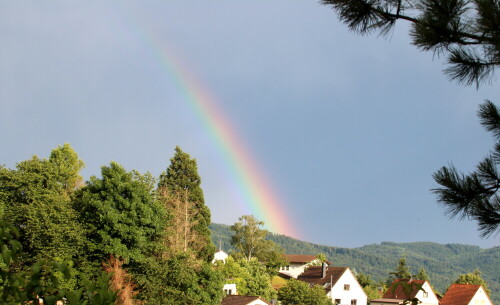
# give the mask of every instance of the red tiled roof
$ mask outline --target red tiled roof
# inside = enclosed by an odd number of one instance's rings
[[[309,283],[313,285],[320,285],[324,287],[327,292],[331,290],[330,283],[331,282],[333,287],[344,273],[345,273],[348,268],[346,267],[336,267],[328,266],[326,272],[326,276],[322,279],[322,266],[314,266],[310,267],[300,275],[299,275],[297,279]]]
[[[441,305],[468,305],[478,290],[482,285],[460,284],[452,284],[448,289],[445,294],[441,301]]]
[[[259,300],[266,304],[270,305],[272,304],[268,302],[261,298],[257,296],[250,296],[232,295],[228,295],[222,299],[221,305],[246,305],[254,301]]]
[[[384,299],[413,299],[416,295],[420,289],[420,287],[426,282],[423,280],[416,280],[400,279],[396,279],[389,288],[383,296]],[[402,284],[403,283],[411,285],[411,290],[406,293]]]
[[[317,259],[317,257],[313,255],[294,255],[286,254],[285,256],[287,260],[291,263],[308,263],[316,259]]]

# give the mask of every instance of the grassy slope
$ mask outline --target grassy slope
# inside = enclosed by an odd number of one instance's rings
[[[476,246],[456,244],[448,244],[444,245],[430,242],[401,243],[385,242],[378,244],[372,244],[357,248],[343,248],[314,244],[293,239],[287,236],[274,234],[268,237],[281,246],[288,254],[313,254],[324,253],[335,266],[347,266],[359,272],[370,274],[375,281],[383,281],[388,277],[388,273],[395,269],[400,257],[405,256],[411,271],[416,274],[421,267],[425,268],[435,289],[442,292],[461,274],[471,272],[476,268],[480,269],[492,292],[492,299],[495,304],[500,304],[500,246],[488,249],[482,249]],[[232,250],[230,243],[231,230],[228,225],[211,224],[212,236],[217,248],[221,240],[222,249],[228,252]]]

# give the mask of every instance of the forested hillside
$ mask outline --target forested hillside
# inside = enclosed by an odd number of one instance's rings
[[[412,273],[416,274],[422,267],[426,269],[432,284],[437,291],[443,293],[450,284],[461,274],[471,272],[477,268],[482,272],[484,278],[488,283],[492,293],[492,299],[495,304],[500,304],[500,247],[485,249],[475,246],[456,244],[442,244],[427,242],[401,243],[385,242],[363,246],[358,248],[345,248],[313,244],[308,242],[301,241],[282,235],[270,234],[269,238],[282,247],[288,254],[313,254],[324,253],[329,260],[336,266],[347,266],[359,272],[369,274],[375,281],[384,281],[390,272],[394,271],[399,259],[404,255]],[[230,242],[231,231],[229,226],[211,223],[213,243],[227,252],[232,250]]]

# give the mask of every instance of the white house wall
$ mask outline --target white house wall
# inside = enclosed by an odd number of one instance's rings
[[[232,283],[233,284],[224,284],[223,289],[225,295],[235,295],[239,294],[237,292],[236,284]]]
[[[314,265],[314,264],[319,265],[320,263],[321,262],[317,259],[314,260],[308,263],[291,263],[287,266],[280,268],[279,272],[287,275],[296,279],[297,279],[299,275],[303,273],[307,268],[308,267]],[[285,269],[288,267],[288,270]]]
[[[257,300],[253,301],[247,304],[250,305],[267,305],[266,303],[260,300]]]
[[[214,254],[214,260],[213,258],[212,263],[219,260],[224,262],[224,264],[227,258],[228,258],[228,254],[223,251],[220,250]]]
[[[292,263],[286,267],[282,267],[279,272],[287,275],[296,279],[297,279],[298,276],[303,273],[307,264]],[[288,270],[285,269],[288,267]]]
[[[357,281],[355,277],[349,269],[347,269],[334,285],[332,290],[330,291],[328,295],[334,303],[335,299],[340,299],[342,305],[351,305],[351,300],[356,299],[357,301],[357,305],[367,305],[367,296],[362,288]],[[344,285],[346,284],[350,285],[349,291],[344,290]]]
[[[424,296],[424,291],[420,290],[416,295],[416,299],[417,298],[422,302],[418,304],[425,305],[436,305],[440,304],[438,299],[434,293],[430,285],[426,280],[422,286],[422,287],[425,291],[427,293],[427,297]]]
[[[483,288],[481,287],[480,287],[474,296],[469,304],[470,305],[493,305],[490,300],[487,296]]]

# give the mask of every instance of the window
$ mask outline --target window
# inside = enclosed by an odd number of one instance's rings
[[[351,301],[351,305],[357,305],[357,299],[352,299]]]
[[[423,298],[428,298],[428,292],[424,291],[423,294]]]
[[[226,295],[232,295],[232,289],[225,289],[224,291]]]
[[[286,266],[286,270],[289,270],[289,266]]]
[[[335,304],[336,305],[341,304],[341,299],[335,299],[334,305]]]
[[[350,289],[350,285],[349,284],[345,284],[344,286],[344,290],[347,291],[351,290]]]

